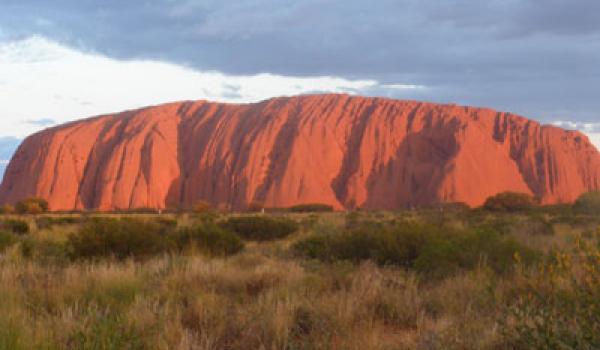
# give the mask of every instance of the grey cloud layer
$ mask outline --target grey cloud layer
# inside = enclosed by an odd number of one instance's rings
[[[157,58],[205,69],[213,69],[228,73],[251,74],[266,72],[289,75],[337,75],[347,78],[376,79],[385,84],[414,84],[428,86],[426,90],[371,89],[368,94],[488,106],[520,113],[547,121],[567,118],[582,121],[594,121],[600,119],[600,99],[596,97],[600,87],[600,23],[596,18],[600,10],[600,2],[595,0],[384,0],[367,2],[362,0],[250,0],[228,1],[158,0],[154,1],[80,0],[4,0],[0,14],[0,35],[7,39],[38,33],[118,58]]]

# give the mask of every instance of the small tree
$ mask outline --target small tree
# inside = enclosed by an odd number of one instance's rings
[[[600,191],[595,191],[593,192],[589,192],[581,195],[576,201],[573,208],[577,213],[586,214],[600,214]]]
[[[525,210],[530,209],[538,205],[538,200],[530,194],[523,193],[509,192],[503,192],[488,198],[485,203],[484,206],[485,209],[493,211],[505,211],[512,212]]]
[[[45,199],[39,198],[28,198],[19,202],[15,205],[15,209],[18,214],[39,214],[48,211],[49,207],[48,203]]]

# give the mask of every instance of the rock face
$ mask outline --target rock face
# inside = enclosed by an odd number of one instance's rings
[[[443,202],[464,202],[474,206],[482,204],[488,196],[507,190],[536,194],[546,203],[571,202],[583,192],[600,188],[600,154],[583,134],[537,123],[518,116],[486,109],[342,95],[315,95],[270,100],[255,104],[221,104],[202,101],[176,103],[88,119],[45,130],[30,137],[21,145],[10,164],[0,190],[0,202],[11,203],[30,196],[46,197],[52,210],[188,207],[200,200],[231,209],[243,209],[251,202],[260,202],[269,207],[283,207],[304,203],[326,203],[338,208],[394,209]]]

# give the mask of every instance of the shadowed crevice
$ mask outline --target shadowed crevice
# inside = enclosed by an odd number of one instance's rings
[[[100,166],[105,165],[107,161],[112,155],[117,145],[122,141],[129,119],[135,115],[137,111],[132,111],[124,116],[114,117],[106,125],[100,133],[98,137],[98,141],[94,144],[84,170],[83,180],[78,191],[78,196],[85,209],[91,209],[98,208],[99,202],[98,194],[101,184],[99,183],[103,170]],[[114,135],[108,143],[103,142],[105,137],[115,126],[118,126],[115,137]]]
[[[292,115],[288,115],[287,120],[279,131],[274,144],[269,155],[269,166],[263,181],[258,187],[254,195],[253,201],[264,203],[269,192],[276,183],[281,180],[285,173],[288,166],[289,160],[292,154],[294,144],[299,133],[299,124],[301,120],[301,116],[299,112],[299,106],[297,105],[295,110]]]
[[[360,165],[360,151],[364,136],[365,131],[369,122],[371,116],[377,106],[377,99],[364,101],[370,103],[364,109],[353,125],[351,131],[347,144],[339,174],[332,182],[331,186],[339,203],[348,208],[354,207],[357,204],[348,199],[348,185],[351,178],[357,171]]]

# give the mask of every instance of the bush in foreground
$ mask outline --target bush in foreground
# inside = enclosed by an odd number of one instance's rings
[[[505,274],[513,270],[517,257],[528,264],[532,263],[537,257],[537,253],[513,240],[492,231],[476,231],[474,232],[462,232],[446,237],[437,237],[428,242],[423,248],[415,262],[415,270],[435,278],[442,278],[456,273],[462,270],[472,270],[480,266],[491,268],[495,273]]]
[[[536,270],[522,269],[520,276],[525,285],[514,288],[515,298],[505,311],[505,319],[501,321],[503,331],[510,340],[510,348],[527,349],[600,349],[600,280],[597,275],[600,270],[600,249],[597,241],[592,244],[578,241],[575,249],[571,252],[565,251],[555,252],[553,260],[542,262]]]
[[[298,230],[299,226],[295,221],[284,218],[277,218],[262,216],[243,216],[239,217],[232,217],[221,223],[220,225],[225,229],[235,233],[244,239],[258,241],[266,241],[280,239],[284,238],[292,234]]]
[[[29,225],[26,221],[22,220],[14,219],[10,219],[6,220],[0,221],[0,229],[11,232],[18,235],[24,235],[28,233],[29,233],[30,229]]]
[[[66,243],[57,241],[50,239],[36,239],[32,237],[27,237],[20,242],[20,251],[23,257],[44,264],[65,264],[69,262],[69,251]]]
[[[431,277],[444,277],[452,275],[461,270],[470,270],[480,266],[486,266],[498,273],[506,273],[514,267],[514,256],[520,256],[527,264],[536,258],[536,253],[513,240],[491,231],[461,231],[445,229],[432,225],[407,224],[394,227],[364,225],[360,228],[329,235],[316,235],[297,242],[292,249],[296,254],[306,257],[330,262],[341,260],[356,262],[370,260],[380,265],[393,265],[412,268]]]
[[[80,259],[91,260],[105,258],[114,258],[118,260],[123,260],[128,258],[145,259],[162,254],[174,252],[198,252],[212,256],[225,256],[235,254],[243,249],[243,243],[237,235],[211,223],[205,223],[197,226],[177,229],[177,221],[163,218],[153,220],[131,219],[93,218],[83,223],[79,231],[68,238],[67,249],[72,259],[76,260]]]
[[[184,251],[188,249],[196,250],[204,254],[212,256],[227,256],[235,254],[239,252],[244,248],[244,244],[240,237],[233,233],[224,229],[221,227],[212,223],[204,223],[204,224],[192,227],[181,228],[175,233],[173,238],[177,247],[180,252]]]
[[[4,252],[6,249],[15,244],[18,242],[18,238],[13,234],[8,232],[0,231],[0,253]]]
[[[345,260],[355,262],[360,262],[366,260],[371,260],[381,265],[387,264],[408,267],[413,267],[418,255],[427,241],[429,236],[438,234],[439,230],[435,227],[422,225],[398,226],[392,228],[379,225],[370,226],[363,223],[359,228],[326,235],[315,235],[299,241],[293,246],[293,250],[298,254],[309,258],[332,262],[338,260]]]
[[[147,258],[169,250],[169,241],[167,236],[169,228],[155,221],[150,221],[135,219],[122,219],[94,218],[85,222],[77,233],[69,237],[68,242],[70,253],[73,259],[91,259],[111,257],[121,260],[128,258]]]
[[[516,228],[521,231],[533,235],[545,235],[550,236],[555,234],[554,226],[552,221],[547,219],[544,215],[536,213],[527,217],[523,221],[516,225]]]

